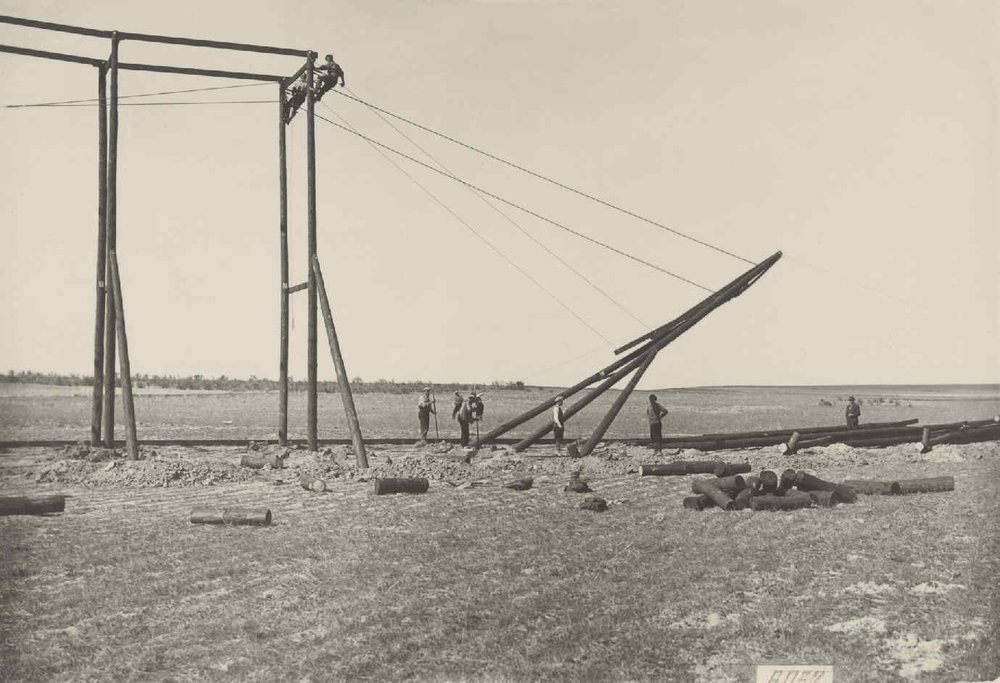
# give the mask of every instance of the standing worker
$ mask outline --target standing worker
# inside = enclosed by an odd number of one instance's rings
[[[456,415],[460,428],[460,445],[467,448],[469,441],[469,425],[473,420],[473,413],[471,405],[472,396],[467,400],[463,401]]]
[[[459,391],[454,391],[454,397],[453,404],[452,419],[456,419],[464,401]]]
[[[485,408],[482,398],[477,392],[473,391],[470,396],[470,401],[475,421],[480,421],[482,420]]]
[[[552,412],[553,432],[556,445],[557,451],[561,453],[563,444],[564,428],[564,415],[562,407],[563,399],[561,396],[556,396]]]
[[[856,401],[854,396],[850,396],[845,410],[847,429],[850,430],[854,430],[858,428],[859,424],[859,420],[861,413],[860,405]]]
[[[421,445],[426,444],[426,439],[430,424],[430,416],[433,412],[436,416],[435,402],[430,396],[430,388],[424,388],[422,395],[417,405],[418,409],[418,416],[420,428],[420,441]]]
[[[659,404],[655,395],[651,394],[649,397],[649,405],[646,412],[649,421],[650,439],[650,443],[654,449],[654,455],[662,455],[662,417],[668,414],[668,410]]]

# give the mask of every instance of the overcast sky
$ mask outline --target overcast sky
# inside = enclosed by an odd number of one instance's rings
[[[353,93],[369,102],[755,262],[781,249],[785,257],[746,294],[723,307],[663,352],[640,386],[1000,382],[1000,256],[997,76],[998,16],[994,2],[847,1],[453,2],[87,2],[0,0],[0,13],[99,28],[277,45],[335,53]],[[317,120],[319,251],[350,376],[376,379],[567,384],[610,362],[612,347],[676,316],[707,294],[698,287],[598,247],[507,206],[502,215],[469,190],[403,159],[396,162],[445,205],[447,210],[362,140]],[[118,240],[133,372],[277,377],[278,359],[277,106],[269,104],[121,107]],[[0,270],[0,369],[88,373],[92,363],[97,195],[97,110],[91,107],[0,109],[3,266]],[[747,263],[566,192],[397,121],[395,125],[452,172],[520,205],[713,290],[749,267]],[[98,72],[92,67],[0,54],[0,105],[95,98]],[[125,42],[121,60],[291,74],[301,59]],[[305,119],[300,114],[289,128],[292,284],[306,278]],[[330,93],[316,111],[423,160],[423,153],[364,106]],[[0,43],[105,57],[108,41],[0,25]],[[245,83],[215,79],[122,72],[121,95]],[[151,97],[146,101],[272,100],[277,85]],[[305,292],[294,295],[291,373],[305,377]],[[543,243],[594,283],[585,282],[520,231]],[[321,335],[320,377],[335,378]],[[476,236],[472,228],[519,266],[519,271]]]

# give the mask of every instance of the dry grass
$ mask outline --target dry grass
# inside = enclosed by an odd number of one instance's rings
[[[427,495],[373,497],[368,484],[340,480],[323,496],[292,487],[255,484],[156,490],[72,489],[66,513],[54,518],[0,518],[0,680],[365,680],[750,680],[754,662],[834,664],[838,681],[884,681],[910,674],[929,681],[984,680],[1000,675],[1000,538],[1000,503],[997,496],[1000,450],[985,459],[926,467],[956,474],[955,493],[861,498],[857,505],[783,513],[694,513],[680,508],[690,478],[591,477],[591,486],[607,500],[626,499],[601,515],[577,509],[581,496],[563,492],[564,478],[553,477],[522,493],[493,486],[460,490],[435,482]],[[276,523],[264,529],[203,527],[186,523],[190,507],[203,504],[270,506]],[[899,464],[827,469],[815,469],[834,478],[900,476],[913,470]]]

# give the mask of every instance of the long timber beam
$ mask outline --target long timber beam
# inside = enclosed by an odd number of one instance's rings
[[[96,67],[104,66],[106,62],[103,60],[76,55],[46,51],[7,45],[0,45],[0,52],[53,60],[68,62],[85,64]]]
[[[281,83],[285,80],[284,76],[266,74],[185,67],[131,63],[119,63],[118,68],[126,70],[152,72],[182,74],[247,80],[268,81]]]

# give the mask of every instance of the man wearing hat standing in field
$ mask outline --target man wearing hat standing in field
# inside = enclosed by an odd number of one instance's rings
[[[563,399],[561,396],[556,396],[552,413],[553,431],[557,452],[562,452],[564,430],[564,416],[562,407]]]
[[[857,403],[854,396],[850,396],[847,404],[845,413],[847,428],[849,430],[854,430],[858,428],[859,424],[859,420],[861,412],[859,403]]]
[[[650,439],[650,444],[654,449],[654,455],[662,455],[662,417],[668,413],[668,410],[659,404],[655,395],[651,394],[649,397],[649,405],[646,410],[649,423]]]
[[[430,388],[424,388],[422,395],[417,405],[420,430],[420,443],[425,444],[429,429],[431,413],[436,414],[435,402],[430,396]]]
[[[471,394],[461,405],[456,415],[460,428],[460,445],[464,447],[468,446],[469,440],[469,424],[475,420],[473,407],[475,398],[475,394]]]

